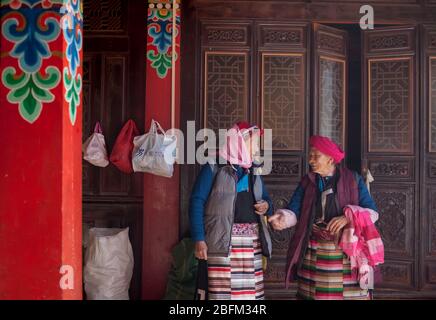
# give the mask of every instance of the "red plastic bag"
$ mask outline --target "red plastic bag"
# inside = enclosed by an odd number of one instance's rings
[[[132,153],[134,145],[133,142],[134,137],[139,135],[139,133],[135,123],[133,120],[128,120],[126,124],[123,127],[116,140],[110,156],[110,160],[117,168],[123,172],[128,173],[133,173],[132,160]]]

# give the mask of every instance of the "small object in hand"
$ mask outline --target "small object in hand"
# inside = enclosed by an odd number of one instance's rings
[[[255,211],[256,213],[261,215],[265,214],[268,209],[268,203],[264,200],[260,200],[256,202],[254,206],[255,207]]]
[[[322,229],[326,229],[327,227],[327,223],[323,221],[318,221],[320,222],[316,222],[315,225],[320,228]]]

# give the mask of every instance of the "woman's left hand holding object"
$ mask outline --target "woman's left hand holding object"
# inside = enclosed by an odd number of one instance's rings
[[[261,200],[254,204],[254,206],[256,214],[260,215],[264,215],[267,211],[269,207],[269,205],[267,201]]]
[[[339,233],[348,223],[349,222],[345,215],[337,217],[336,217],[331,220],[328,224],[327,226],[327,230],[331,232],[329,233],[335,234]]]

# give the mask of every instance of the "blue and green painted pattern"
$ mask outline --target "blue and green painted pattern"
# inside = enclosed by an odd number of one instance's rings
[[[148,43],[147,48],[147,58],[152,68],[155,69],[159,78],[163,79],[167,76],[168,72],[171,68],[172,56],[172,10],[164,7],[160,8],[148,8],[147,30],[148,34],[152,39],[151,43]],[[179,37],[180,21],[179,10],[176,10],[177,14],[176,19],[176,37]],[[151,0],[150,3],[159,3],[163,5],[171,2],[167,1],[161,1]],[[176,60],[179,58],[176,54]]]

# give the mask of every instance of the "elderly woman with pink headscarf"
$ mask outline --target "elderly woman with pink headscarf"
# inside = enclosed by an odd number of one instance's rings
[[[197,178],[191,194],[189,211],[190,217],[191,236],[195,243],[195,255],[198,259],[207,261],[208,299],[213,300],[252,300],[264,298],[262,256],[270,256],[272,246],[265,215],[270,216],[273,212],[272,202],[267,192],[253,160],[259,149],[259,138],[263,131],[254,125],[250,125],[246,122],[239,122],[228,131],[225,144],[220,150],[215,162],[203,166]]]
[[[286,286],[292,280],[298,280],[297,297],[301,299],[370,299],[369,286],[362,286],[351,267],[350,257],[345,254],[343,249],[340,245],[342,232],[350,223],[350,218],[344,214],[344,208],[359,208],[363,215],[367,214],[372,217],[368,225],[376,221],[378,217],[377,208],[364,183],[362,177],[355,172],[339,165],[345,155],[341,148],[329,138],[321,136],[312,136],[309,142],[310,146],[309,161],[311,172],[304,176],[292,196],[287,208],[278,210],[269,220],[274,229],[281,230],[297,225],[289,247],[286,278]],[[379,235],[372,224],[363,228],[372,227],[373,234]],[[377,249],[384,250],[380,245],[381,239],[377,238]],[[350,228],[350,239],[354,241],[353,235],[354,229]]]

